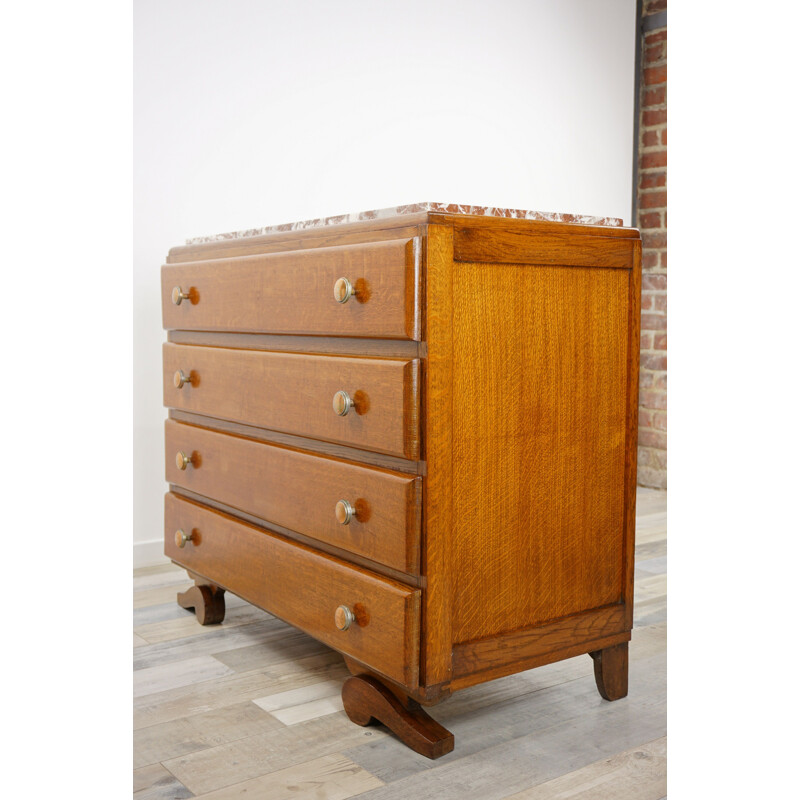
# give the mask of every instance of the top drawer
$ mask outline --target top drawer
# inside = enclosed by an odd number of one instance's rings
[[[419,238],[407,239],[166,265],[161,268],[163,327],[171,329],[349,336],[421,340],[419,301]],[[342,303],[334,297],[334,288],[340,278],[346,278],[355,293]],[[346,284],[339,283],[340,297],[346,296]]]

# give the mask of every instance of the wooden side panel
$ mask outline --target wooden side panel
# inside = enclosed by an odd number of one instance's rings
[[[419,453],[418,360],[405,360],[326,356],[181,345],[166,343],[163,348],[165,406],[300,435],[317,438],[416,460]],[[337,416],[332,407],[333,396],[340,390],[346,391],[356,403],[356,408],[345,416]],[[177,389],[173,384],[173,374],[179,370],[191,378],[191,383]]]
[[[453,599],[453,641],[459,643],[541,624],[583,611],[622,602],[624,593],[625,469],[628,394],[629,300],[630,270],[456,262],[453,271],[453,535],[451,544],[455,566]],[[626,245],[632,253],[633,243],[608,239]]]
[[[214,331],[258,331],[285,334],[304,334],[377,337],[420,340],[417,282],[418,244],[416,238],[393,241],[237,257],[162,266],[162,322],[167,329]],[[349,278],[358,293],[343,304],[334,299],[333,286],[339,277]],[[172,302],[171,292],[177,286],[190,295],[177,306]]]
[[[402,572],[418,573],[419,555],[420,478],[317,455],[167,420],[165,424],[166,442],[166,478],[168,482],[203,495],[272,523],[384,564]],[[335,504],[343,499],[353,504],[357,516],[347,524],[340,524],[335,515]],[[192,459],[185,469],[179,468],[175,455],[182,452]]]
[[[453,310],[452,259],[453,237],[451,225],[431,225],[428,229],[425,265],[426,322],[428,354],[424,372],[425,378],[424,401],[427,472],[424,491],[424,505],[423,572],[427,579],[423,611],[422,682],[428,688],[450,681],[452,673],[452,572],[454,565],[452,554],[452,541],[454,520],[452,475],[453,465]]]
[[[332,647],[354,658],[413,690],[418,684],[419,632],[419,591],[294,543],[193,502],[167,494],[165,500],[165,554],[175,562],[292,624]],[[335,628],[334,614],[338,605],[346,605],[354,611],[357,621],[345,632]],[[174,533],[178,528],[192,534],[192,540],[180,549],[174,541]]]

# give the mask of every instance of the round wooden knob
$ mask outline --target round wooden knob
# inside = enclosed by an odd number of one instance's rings
[[[335,513],[337,520],[340,524],[347,525],[356,515],[356,511],[353,505],[348,500],[339,500],[336,504],[335,509]]]
[[[352,399],[346,391],[341,390],[336,392],[333,398],[333,408],[336,414],[340,416],[346,416],[355,405]]]
[[[190,386],[192,383],[191,373],[186,374],[180,369],[174,373],[173,381],[175,388],[182,388],[187,382]]]
[[[184,548],[188,541],[192,541],[193,537],[193,533],[186,534],[182,529],[178,529],[175,533],[175,541],[176,545],[180,548]]]
[[[346,278],[342,277],[337,280],[334,285],[334,297],[337,302],[344,304],[352,297],[356,295],[356,290],[351,282]]]
[[[176,455],[175,459],[177,467],[181,470],[185,470],[190,463],[192,463],[192,457],[187,455],[183,452],[179,451]]]
[[[341,605],[335,610],[334,621],[337,628],[342,631],[348,630],[356,619],[353,611],[348,606]]]
[[[173,303],[177,306],[181,304],[183,300],[190,298],[190,292],[184,292],[180,286],[175,286],[172,290],[171,298]]]

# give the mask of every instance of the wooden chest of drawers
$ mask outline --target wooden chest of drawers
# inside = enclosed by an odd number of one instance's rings
[[[577,655],[591,653],[599,692],[609,701],[625,695],[632,608],[641,242],[637,231],[614,224],[551,221],[526,212],[424,206],[370,213],[364,219],[211,239],[174,248],[162,269],[163,320],[169,336],[163,352],[166,447],[165,555],[187,569],[195,584],[177,598],[205,624],[222,621],[225,589],[293,624],[343,654],[353,675],[343,686],[344,709],[356,724],[381,720],[412,748],[433,758],[453,749],[453,736],[422,710],[466,686]]]

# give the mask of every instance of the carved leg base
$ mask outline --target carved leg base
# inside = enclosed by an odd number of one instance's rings
[[[589,653],[594,663],[594,673],[598,691],[605,700],[613,701],[624,697],[628,694],[628,641],[617,645]]]
[[[454,735],[430,717],[419,704],[409,698],[404,702],[378,680],[369,676],[349,677],[343,685],[342,694],[344,709],[351,721],[362,726],[380,722],[384,724],[405,744],[413,750],[433,760],[450,752],[454,749]]]
[[[207,585],[196,585],[183,592],[177,593],[177,602],[182,608],[194,610],[198,622],[202,625],[217,624],[223,621],[225,613],[224,589]]]

